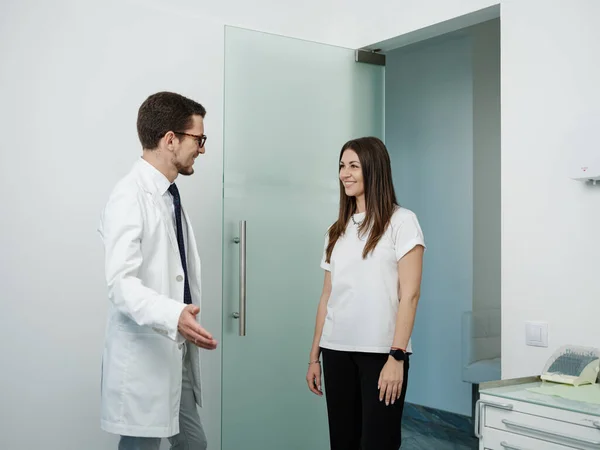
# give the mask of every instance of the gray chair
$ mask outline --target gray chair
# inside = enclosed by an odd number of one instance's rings
[[[479,397],[479,384],[483,382],[501,380],[501,309],[483,309],[463,313],[462,322],[462,378],[464,382],[471,383],[473,395],[472,402],[472,413],[474,414],[475,404]]]

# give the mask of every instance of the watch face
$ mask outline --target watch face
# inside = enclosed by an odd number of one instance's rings
[[[401,350],[392,350],[390,353],[396,360],[400,361],[404,361],[405,359],[405,353]]]

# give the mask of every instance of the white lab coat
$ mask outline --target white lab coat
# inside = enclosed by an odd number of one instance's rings
[[[179,411],[182,375],[182,359],[185,340],[177,330],[178,320],[183,308],[184,275],[178,248],[172,213],[166,206],[153,174],[141,159],[115,187],[104,210],[99,228],[106,249],[105,268],[110,304],[102,362],[101,403],[101,426],[106,432],[139,437],[169,437],[179,433]],[[201,298],[201,266],[192,227],[184,211],[188,235],[187,258],[189,282],[193,303],[200,306]],[[187,345],[191,358],[195,393],[198,405],[201,406],[200,360],[198,348],[193,345]]]

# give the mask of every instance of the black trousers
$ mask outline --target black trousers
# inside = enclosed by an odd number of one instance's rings
[[[325,393],[328,413],[331,450],[399,450],[401,443],[401,424],[408,377],[409,363],[404,362],[404,380],[400,399],[386,407],[385,401],[379,401],[378,381],[381,371],[388,359],[388,354],[349,352],[322,349]]]

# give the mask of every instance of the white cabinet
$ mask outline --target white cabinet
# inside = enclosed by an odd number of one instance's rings
[[[493,387],[482,386],[478,403],[476,408],[475,431],[480,440],[479,450],[554,450],[565,449],[600,450],[600,405],[539,394],[530,391],[529,388],[541,385],[539,381],[502,386],[502,382],[492,383]]]
[[[512,434],[496,430],[492,428],[485,429],[485,437],[480,443],[480,449],[491,450],[532,450],[536,449],[553,450],[571,450],[574,448],[548,442],[542,441],[533,438],[520,435]]]

